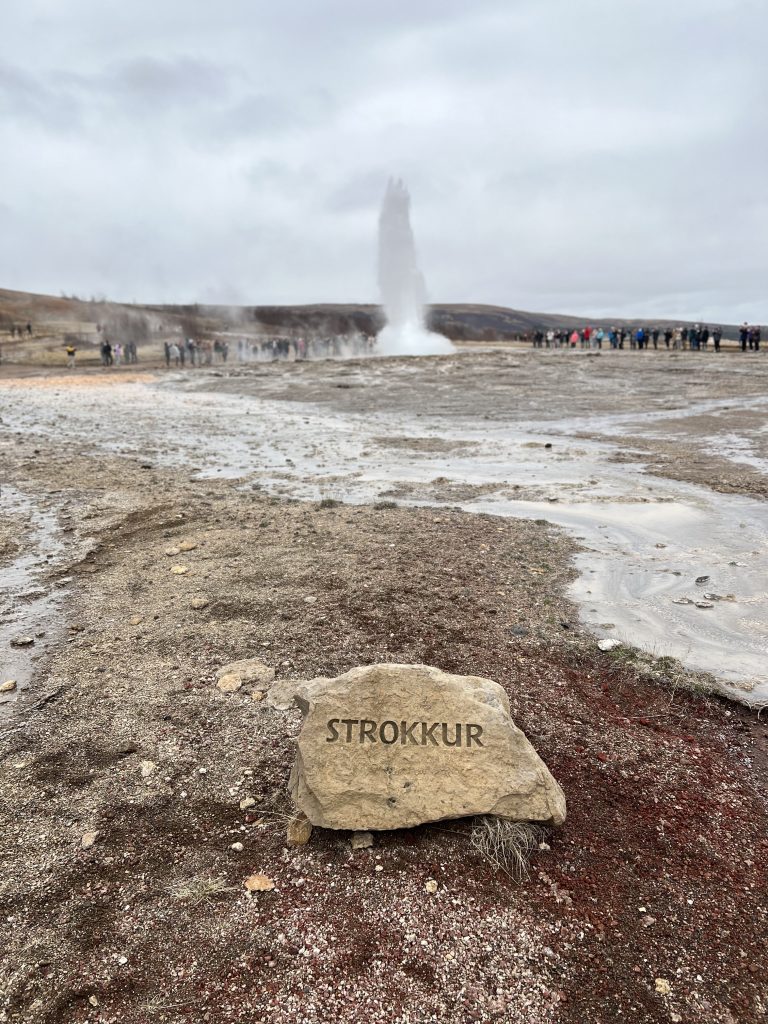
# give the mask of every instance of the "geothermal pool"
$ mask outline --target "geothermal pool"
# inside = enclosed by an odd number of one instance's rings
[[[580,575],[570,590],[584,622],[600,637],[611,637],[659,655],[673,655],[688,667],[713,673],[727,696],[756,705],[768,704],[768,548],[765,501],[643,473],[643,462],[615,459],[625,424],[638,422],[638,413],[551,417],[534,428],[518,419],[487,421],[476,415],[433,416],[378,407],[352,412],[317,404],[213,390],[213,377],[170,375],[163,378],[98,386],[71,378],[63,388],[30,386],[15,390],[15,401],[3,403],[4,430],[62,439],[79,450],[136,457],[160,466],[184,467],[193,476],[236,479],[237,485],[300,499],[330,498],[356,503],[391,500],[507,516],[545,519],[571,532],[581,547],[575,563]],[[40,561],[22,553],[8,575],[13,593],[30,593],[28,606],[44,615],[49,598],[34,593],[36,575],[42,571]],[[35,529],[44,533],[51,567],[60,550],[54,511],[36,512]],[[17,616],[7,611],[0,624],[2,649],[23,624],[24,605]],[[732,447],[733,456],[766,471],[743,438]],[[687,406],[686,415],[699,416],[717,411],[717,402],[707,400]],[[616,444],[574,436],[592,431],[618,439]],[[25,496],[6,491],[4,502],[23,506]],[[640,413],[649,430],[661,412]]]

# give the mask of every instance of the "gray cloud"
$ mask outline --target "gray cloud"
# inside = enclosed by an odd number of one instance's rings
[[[283,5],[227,0],[215,5],[196,0],[106,5],[95,0],[5,0],[0,51],[0,217],[0,286],[153,300],[275,302],[376,300],[374,258],[378,205],[389,174],[403,175],[411,187],[416,235],[431,297],[440,301],[477,301],[579,313],[667,315],[768,321],[765,164],[768,146],[763,124],[768,78],[762,47],[768,25],[768,9],[761,0],[507,0],[397,0],[375,5],[352,0],[290,0]]]

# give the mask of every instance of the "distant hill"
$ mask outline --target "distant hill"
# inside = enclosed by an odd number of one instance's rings
[[[87,300],[74,296],[55,297],[0,289],[0,342],[11,345],[45,340],[50,344],[75,339],[82,345],[95,344],[102,329],[126,341],[130,337],[140,343],[177,334],[214,336],[218,334],[345,334],[355,332],[375,334],[383,324],[381,310],[373,304],[323,304],[280,306],[245,306],[126,304],[95,298]],[[429,306],[430,328],[454,340],[483,341],[521,339],[538,330],[581,327],[587,323],[605,327],[685,323],[677,320],[589,318],[564,314],[527,312],[499,306],[457,303]],[[737,337],[737,325],[722,325],[726,337]]]

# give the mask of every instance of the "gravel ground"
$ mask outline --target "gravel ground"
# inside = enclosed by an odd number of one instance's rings
[[[18,704],[0,720],[1,910],[8,930],[2,970],[3,1020],[16,1021],[441,1021],[748,1021],[764,1019],[768,998],[761,965],[768,947],[765,908],[767,728],[754,714],[701,693],[702,683],[669,659],[640,658],[625,647],[603,654],[562,595],[571,575],[572,542],[545,524],[435,510],[305,503],[266,498],[230,483],[196,480],[137,459],[117,459],[28,433],[0,442],[5,479],[15,484],[0,520],[0,566],[7,573],[25,557],[51,600],[20,589],[16,601],[34,624],[35,643]],[[299,719],[247,689],[226,697],[214,687],[215,671],[228,661],[256,655],[276,668],[280,680],[335,674],[374,661],[419,661],[499,680],[509,693],[514,715],[567,791],[570,818],[533,860],[529,879],[519,885],[478,856],[469,842],[471,823],[451,822],[380,836],[372,849],[352,853],[348,835],[316,830],[307,848],[288,848],[284,835],[291,812],[285,791]],[[574,434],[627,444],[615,458],[641,459],[655,474],[764,498],[764,361],[736,356],[529,354],[502,352],[428,360],[247,368],[228,377],[190,378],[193,387],[323,403],[344,412],[383,409],[438,418],[482,409],[488,419],[574,417]],[[399,483],[381,497],[463,501],[487,490],[438,478],[428,484]],[[457,445],[437,438],[385,437],[376,443],[414,453],[453,453]],[[268,876],[275,888],[250,895],[243,883],[254,872]],[[747,460],[733,460],[733,437],[739,438]],[[186,539],[189,551],[166,555]]]
[[[131,459],[79,454],[59,441],[5,437],[0,444],[1,464],[17,489],[58,521],[63,548],[43,577],[58,590],[58,616],[35,642],[47,651],[12,712],[0,720],[0,910],[4,924],[0,1020],[16,1022],[344,1022],[519,1021],[566,1024],[614,1020],[755,1023],[768,1011],[766,907],[766,726],[747,710],[708,695],[671,660],[638,659],[625,647],[603,654],[564,598],[573,545],[547,524],[429,509],[302,503],[242,491],[236,482],[197,480]],[[518,884],[473,852],[467,822],[450,822],[379,836],[373,848],[352,853],[348,834],[315,830],[307,847],[288,848],[284,831],[291,812],[285,791],[299,719],[247,690],[225,696],[214,685],[218,667],[253,655],[275,667],[279,680],[338,674],[360,663],[419,662],[496,679],[508,691],[514,715],[567,792],[570,817],[534,858],[529,879]],[[268,876],[275,888],[250,894],[243,883],[253,872]],[[190,550],[168,556],[184,540]]]

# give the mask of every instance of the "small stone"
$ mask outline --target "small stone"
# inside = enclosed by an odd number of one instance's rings
[[[90,849],[95,843],[99,834],[99,831],[86,831],[81,838],[81,849]]]
[[[433,894],[437,893],[438,889],[438,884],[436,880],[430,878],[426,881],[424,886],[425,890],[428,894]]]
[[[543,852],[547,852],[551,851],[551,846],[544,841],[543,841],[538,844],[539,851]]]
[[[9,644],[13,647],[24,647],[34,645],[34,637],[28,636],[20,636],[11,639]]]
[[[671,984],[667,979],[661,978],[655,978],[655,989],[658,994],[665,996],[671,994]]]
[[[682,597],[674,598],[672,603],[679,605],[689,605],[694,604],[693,600],[687,597],[683,596]]]
[[[98,998],[94,995],[90,995],[88,999],[89,1004],[94,1007],[98,1007],[99,1005]]]
[[[142,778],[147,778],[152,775],[156,768],[156,764],[150,760],[144,760],[140,762],[140,770]]]
[[[216,684],[217,688],[222,692],[227,693],[231,693],[235,692],[241,688],[243,684],[241,677],[235,673],[228,673],[218,677]]]
[[[703,596],[705,600],[715,602],[723,600],[723,597],[720,595],[715,593],[705,592]]]
[[[602,651],[610,651],[622,645],[620,640],[607,638],[599,641],[598,644],[598,648]]]
[[[183,575],[189,573],[189,568],[184,565],[178,564],[171,567],[170,572],[176,575]]]
[[[647,928],[653,926],[656,922],[656,918],[650,915],[646,915],[643,919],[643,927]]]
[[[281,680],[271,686],[267,694],[267,703],[271,708],[281,711],[287,711],[295,707],[295,698],[298,686],[303,685],[301,680]]]
[[[123,955],[118,958],[118,964],[123,965],[127,964],[128,960],[128,958],[124,955]]]
[[[178,550],[181,552],[188,552],[196,549],[198,547],[198,543],[190,540],[186,540],[178,543]]]
[[[274,881],[262,874],[253,874],[246,879],[244,884],[247,890],[251,892],[268,891],[275,889]]]
[[[695,603],[697,608],[704,609],[710,609],[714,607],[713,602],[709,601],[697,601]]]
[[[257,684],[257,686],[263,686],[273,682],[275,675],[275,670],[257,658],[251,658],[232,662],[220,668],[217,672],[218,686],[222,688],[220,684],[224,678],[234,677],[239,680],[240,685],[249,684]]]
[[[701,584],[705,583],[710,580],[710,575],[703,575],[696,578],[695,581],[696,584]]]
[[[266,694],[265,691],[257,690],[251,694],[251,700],[258,702],[263,700]]]
[[[288,846],[301,846],[306,845],[310,838],[312,833],[312,825],[308,818],[303,813],[299,813],[289,821],[287,828],[286,838]]]
[[[316,603],[318,597],[314,596],[308,596],[304,598],[304,602],[308,604],[312,604]]]
[[[195,610],[199,610],[203,609],[208,606],[210,602],[207,598],[203,597],[196,597],[191,600],[189,604],[190,608]]]
[[[11,679],[4,682],[0,685],[0,693],[6,693],[14,691],[16,688],[17,684],[16,680]]]
[[[165,550],[166,556],[172,557],[180,553],[180,549],[177,547],[170,547]]]
[[[242,842],[236,842],[231,845],[231,849],[236,852],[241,852],[244,850],[244,846]]]
[[[655,543],[655,547],[659,549],[663,549],[667,547],[667,545],[663,543],[659,542]]]
[[[256,805],[256,800],[252,797],[246,797],[241,799],[239,805],[240,810],[246,810]]]
[[[374,837],[372,833],[368,831],[357,831],[352,834],[350,842],[352,850],[359,850],[371,847],[374,843]]]
[[[129,621],[129,626],[137,626],[142,623],[144,617],[140,616],[133,616]]]

